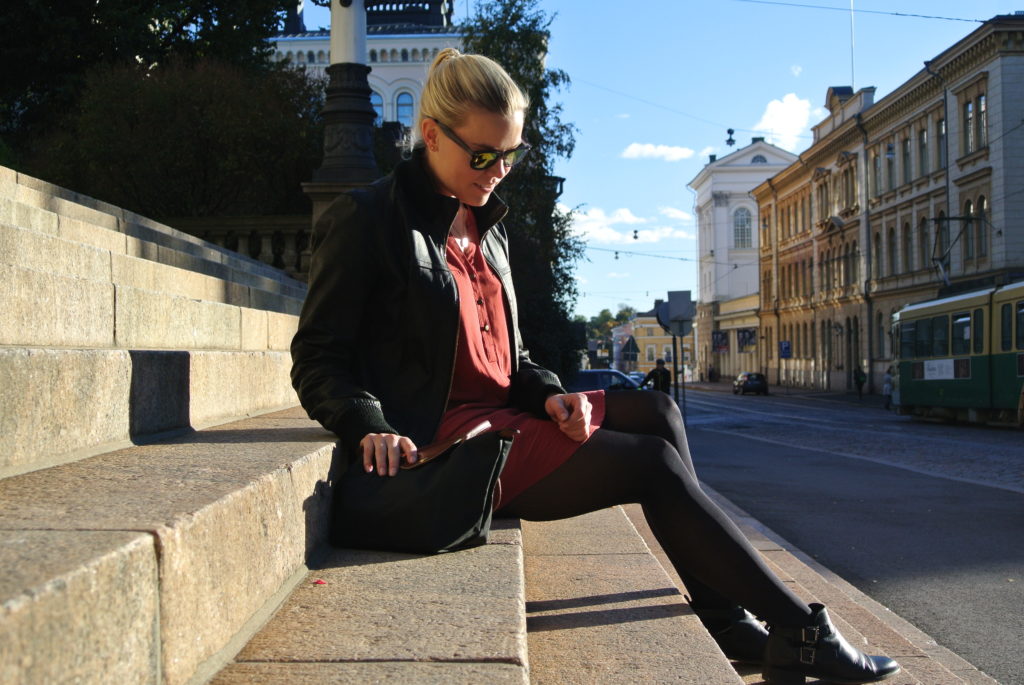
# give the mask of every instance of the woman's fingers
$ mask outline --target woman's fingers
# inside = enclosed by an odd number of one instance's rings
[[[380,475],[394,475],[398,472],[403,455],[409,463],[415,463],[417,453],[415,445],[408,437],[391,434],[370,433],[365,436],[360,442],[364,470],[369,473],[376,471]]]

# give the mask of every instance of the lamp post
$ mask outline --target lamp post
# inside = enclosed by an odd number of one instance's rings
[[[379,176],[373,152],[375,111],[370,102],[371,91],[367,77],[371,69],[364,63],[366,52],[366,0],[331,0],[330,64],[327,68],[329,79],[323,111],[324,129],[324,155],[322,165],[314,174],[311,182],[304,184],[304,191],[313,201],[313,219],[314,225],[323,210],[345,189],[370,183]]]

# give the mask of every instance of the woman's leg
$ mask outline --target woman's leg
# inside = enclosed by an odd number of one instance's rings
[[[570,517],[615,505],[636,502],[642,505],[645,515],[660,543],[677,569],[774,623],[791,626],[806,625],[811,610],[774,576],[736,526],[701,490],[691,470],[670,441],[661,437],[628,433],[602,428],[597,431],[575,454],[552,473],[528,489],[503,508],[501,513],[531,520],[551,520]],[[610,408],[606,424],[615,425],[615,410]]]

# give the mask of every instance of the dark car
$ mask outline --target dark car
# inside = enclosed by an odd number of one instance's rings
[[[595,390],[604,390],[608,391],[621,390],[634,390],[640,387],[638,383],[621,372],[613,369],[585,369],[577,372],[576,376],[565,386],[569,392],[581,392]]]
[[[768,386],[766,377],[762,373],[745,372],[740,374],[733,380],[733,390],[734,394],[745,394],[749,392],[766,395],[768,394]]]

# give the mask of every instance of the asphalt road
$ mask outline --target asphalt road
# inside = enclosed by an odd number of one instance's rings
[[[919,423],[884,411],[875,403],[853,403],[824,396],[737,397],[730,394],[690,392],[687,397],[688,437],[700,478],[809,555],[1005,685],[1024,683],[1024,440],[1021,431]]]

